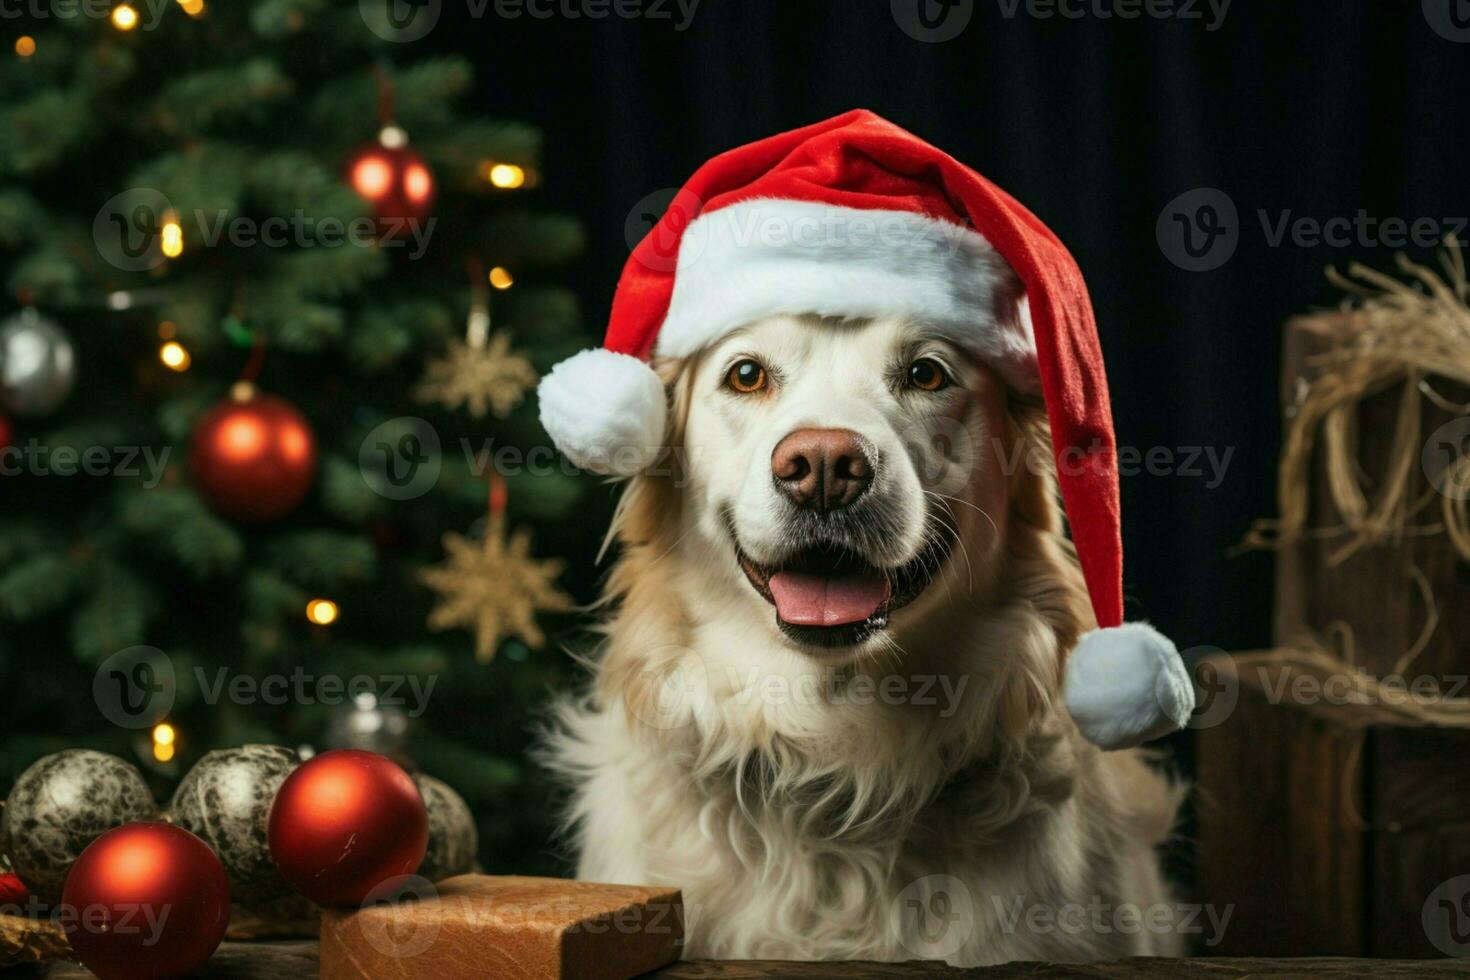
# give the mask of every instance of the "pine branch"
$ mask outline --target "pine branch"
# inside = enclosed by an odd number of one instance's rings
[[[132,174],[130,186],[154,189],[162,194],[179,214],[186,244],[198,248],[207,243],[206,237],[219,236],[213,244],[224,242],[225,222],[240,212],[251,153],[246,148],[218,142],[203,142],[163,156]]]
[[[64,155],[78,146],[88,134],[89,120],[85,98],[72,91],[44,90],[25,102],[0,112],[0,175],[30,175],[57,164]]]
[[[230,284],[211,274],[197,275],[186,274],[176,278],[167,296],[158,308],[158,320],[171,322],[175,325],[178,339],[198,358],[207,356],[226,347],[227,339],[220,327],[220,321],[230,302]],[[170,432],[174,439],[182,438],[183,432]]]
[[[119,651],[146,642],[149,623],[161,612],[162,604],[157,592],[142,578],[120,563],[101,562],[96,571],[94,588],[91,597],[72,617],[70,631],[71,641],[79,659],[89,662],[100,661]]]
[[[329,299],[335,299],[359,291],[367,281],[383,277],[388,267],[387,255],[376,245],[362,245],[345,242],[338,245],[307,248],[290,254],[281,261],[275,274],[282,283],[310,296]]]
[[[430,735],[422,735],[415,740],[416,756],[425,772],[442,774],[453,779],[456,790],[468,800],[493,801],[503,798],[522,783],[524,770],[522,766],[510,760],[471,749],[460,743]]]
[[[60,535],[56,528],[40,518],[32,520],[19,521],[6,525],[0,526],[0,566],[7,566],[21,558],[55,546]]]
[[[267,553],[271,564],[279,573],[304,586],[331,590],[353,581],[363,581],[373,575],[377,556],[372,543],[365,538],[332,531],[299,531],[285,536],[271,545]]]
[[[154,101],[152,112],[162,128],[177,135],[199,137],[218,124],[246,116],[262,122],[271,103],[292,93],[291,82],[274,62],[263,59],[253,59],[242,64],[188,75],[166,84]]]
[[[421,299],[396,304],[386,309],[372,307],[364,311],[348,338],[348,355],[359,370],[369,373],[379,372],[394,365],[417,344],[425,346],[439,346],[459,329],[449,311],[439,304]]]
[[[382,513],[384,509],[384,499],[369,486],[357,464],[337,456],[329,456],[322,460],[321,477],[321,491],[325,507],[332,515],[351,523],[360,524],[372,517]]]
[[[235,529],[214,515],[191,489],[180,487],[160,487],[128,493],[121,508],[120,521],[123,528],[147,547],[171,558],[197,578],[201,579],[233,569],[243,557],[244,543]]]
[[[45,210],[36,198],[19,188],[0,189],[0,248],[14,249],[42,234],[48,223]]]
[[[508,163],[530,169],[539,166],[542,149],[542,135],[535,128],[516,122],[496,120],[478,120],[458,127],[438,140],[420,142],[420,149],[442,180],[453,182],[463,187],[481,190],[485,186],[481,168],[485,162]]]
[[[310,596],[302,589],[274,572],[256,568],[247,575],[244,585],[243,594],[246,607],[255,620],[272,621],[304,609]]]
[[[273,40],[291,36],[320,26],[317,22],[325,11],[330,10],[330,4],[323,0],[262,0],[251,9],[250,20],[252,28],[260,37]]]
[[[11,567],[0,579],[0,616],[13,621],[22,622],[38,618],[64,606],[85,581],[85,576],[81,567],[65,552],[53,550],[35,554]]]
[[[36,302],[58,305],[70,305],[80,298],[85,277],[75,250],[67,247],[54,236],[37,248],[27,253],[12,266],[6,285],[10,294],[30,294]]]
[[[282,151],[265,154],[249,163],[247,173],[247,185],[250,198],[270,214],[289,214],[299,209],[309,214],[339,216],[345,220],[370,213],[370,209],[357,195],[343,186],[338,178],[308,153]]]
[[[468,91],[473,81],[473,70],[466,59],[456,54],[426,59],[406,68],[394,71],[395,110],[398,120],[412,132],[419,128],[426,133],[452,122],[455,114],[454,106],[457,99]]]
[[[91,47],[84,55],[75,55],[76,80],[78,92],[92,99],[106,96],[135,81],[138,65],[138,59],[135,53],[125,45],[108,43],[102,43]],[[44,50],[50,52],[56,39],[55,34],[47,37]]]
[[[395,67],[389,73],[393,87],[396,119],[414,137],[428,139],[435,129],[450,125],[454,119],[454,100],[468,89],[474,75],[467,61],[459,56],[444,56],[425,60],[407,68]],[[354,142],[368,139],[374,131],[371,121],[376,120],[379,95],[377,79],[369,72],[363,71],[323,85],[312,100],[310,118],[322,131],[341,133],[344,140]],[[343,132],[344,121],[352,127]]]
[[[181,393],[162,402],[156,413],[156,421],[169,441],[182,444],[188,437],[198,419],[217,397],[217,392],[196,389]]]

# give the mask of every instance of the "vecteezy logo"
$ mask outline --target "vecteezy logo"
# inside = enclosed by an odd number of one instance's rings
[[[957,494],[967,486],[972,478],[977,458],[976,448],[970,431],[963,422],[950,416],[938,416],[917,421],[905,429],[900,438],[914,465],[924,489],[941,496]]]
[[[1181,656],[1191,676],[1195,689],[1195,709],[1188,722],[1188,727],[1194,729],[1212,728],[1226,721],[1233,713],[1239,701],[1239,675],[1234,659],[1220,648],[1211,646],[1198,646],[1183,651]]]
[[[959,35],[968,25],[973,14],[974,0],[891,0],[891,13],[898,26],[910,37],[921,42],[938,43],[951,40]]]
[[[94,700],[100,712],[112,723],[123,728],[137,730],[151,727],[165,719],[173,707],[176,691],[176,677],[171,659],[159,649],[146,646],[135,646],[115,653],[100,665],[94,677],[93,688]]]
[[[371,431],[361,444],[359,456],[359,468],[367,485],[381,496],[394,500],[414,499],[428,492],[437,482],[442,469],[441,445],[437,432],[429,422],[419,417],[398,417],[381,424]]]
[[[363,21],[372,32],[385,40],[402,43],[415,41],[424,37],[436,26],[442,11],[442,0],[359,0],[359,9]]]
[[[673,272],[681,263],[686,266],[697,260],[703,249],[707,233],[689,232],[690,226],[701,211],[700,202],[691,194],[683,192],[678,188],[665,188],[650,193],[639,199],[630,210],[625,220],[625,241],[643,266],[654,272]]]
[[[1232,199],[1222,190],[1205,187],[1185,192],[1169,202],[1161,212],[1156,225],[1156,234],[1160,250],[1170,262],[1187,271],[1202,272],[1218,269],[1232,257],[1239,243],[1240,227],[1237,210]]]
[[[367,942],[382,955],[398,959],[406,959],[416,956],[432,947],[441,929],[439,917],[418,915],[413,912],[417,904],[437,898],[438,894],[433,884],[418,875],[403,875],[389,878],[375,888],[362,903],[364,911],[356,917],[355,922]]]
[[[710,686],[707,665],[695,651],[680,645],[653,649],[645,662],[656,665],[652,669],[654,684],[642,686],[642,696],[629,701],[626,706],[641,723],[654,730],[669,731],[689,725],[707,699]]]
[[[956,954],[970,939],[975,927],[976,917],[973,895],[963,881],[951,875],[928,875],[911,882],[895,898],[895,910],[902,924],[901,941],[906,950],[918,958],[948,959]]]
[[[103,259],[122,271],[142,271],[158,267],[165,259],[162,242],[164,224],[173,210],[167,198],[160,192],[151,188],[131,188],[113,196],[97,212],[93,225],[94,243]]]
[[[1453,42],[1462,43],[1470,42],[1470,0],[1422,0],[1422,7],[1425,18],[1432,29],[1442,37]]]
[[[1461,417],[1449,421],[1437,428],[1426,441],[1421,454],[1421,465],[1430,484],[1442,495],[1459,500],[1470,498],[1470,417]]]
[[[1428,896],[1421,910],[1421,921],[1426,937],[1440,952],[1453,957],[1470,957],[1470,875],[1461,875],[1443,882]]]

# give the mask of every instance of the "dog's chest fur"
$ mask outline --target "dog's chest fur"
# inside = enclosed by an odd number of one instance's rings
[[[576,779],[580,878],[615,882],[672,884],[683,888],[688,924],[687,957],[798,959],[943,959],[963,966],[1021,959],[1080,960],[1174,953],[1174,936],[1043,925],[1069,906],[1147,907],[1168,902],[1150,845],[1126,803],[1115,798],[1111,760],[1081,745],[1058,716],[1017,742],[996,737],[1003,706],[999,692],[1020,683],[1013,673],[1057,656],[1032,630],[1030,650],[1019,620],[991,614],[990,627],[973,630],[977,652],[1003,634],[1016,641],[1009,657],[946,667],[967,680],[961,697],[918,705],[915,697],[853,696],[851,680],[798,681],[821,671],[774,651],[768,657],[743,640],[735,622],[710,624],[658,682],[663,703],[656,714],[620,703],[566,708],[554,747],[557,765]],[[931,666],[921,657],[902,668],[912,695]]]

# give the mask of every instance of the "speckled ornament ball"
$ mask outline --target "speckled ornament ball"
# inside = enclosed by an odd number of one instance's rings
[[[282,782],[301,762],[296,753],[288,748],[266,745],[248,745],[213,751],[204,756],[181,781],[167,813],[169,821],[205,840],[220,858],[229,881],[232,900],[253,912],[293,892],[274,865],[266,838],[270,807]]]
[[[478,851],[478,829],[468,805],[450,786],[432,776],[417,774],[413,777],[428,811],[429,833],[427,852],[418,872],[420,876],[433,883],[473,871]]]
[[[59,902],[68,873],[75,861],[90,844],[105,833],[131,822],[157,819],[159,810],[139,770],[121,758],[90,750],[69,750],[43,757],[24,772],[16,782],[0,815],[0,838],[4,838],[15,873],[35,896],[48,903]]]

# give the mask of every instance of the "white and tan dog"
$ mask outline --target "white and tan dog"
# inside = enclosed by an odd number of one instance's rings
[[[612,530],[622,549],[606,595],[611,611],[590,694],[563,704],[548,756],[575,785],[573,820],[582,879],[680,886],[688,909],[687,957],[899,960],[932,957],[967,966],[1021,959],[1064,961],[1175,954],[1181,949],[1155,852],[1172,827],[1178,793],[1132,750],[1105,754],[1082,739],[1060,700],[1065,657],[1094,620],[1076,558],[1063,532],[1044,408],[956,344],[901,317],[851,320],[774,316],[734,331],[698,354],[654,361],[670,395],[664,459],[628,484]],[[1023,316],[1014,282],[996,317]]]

